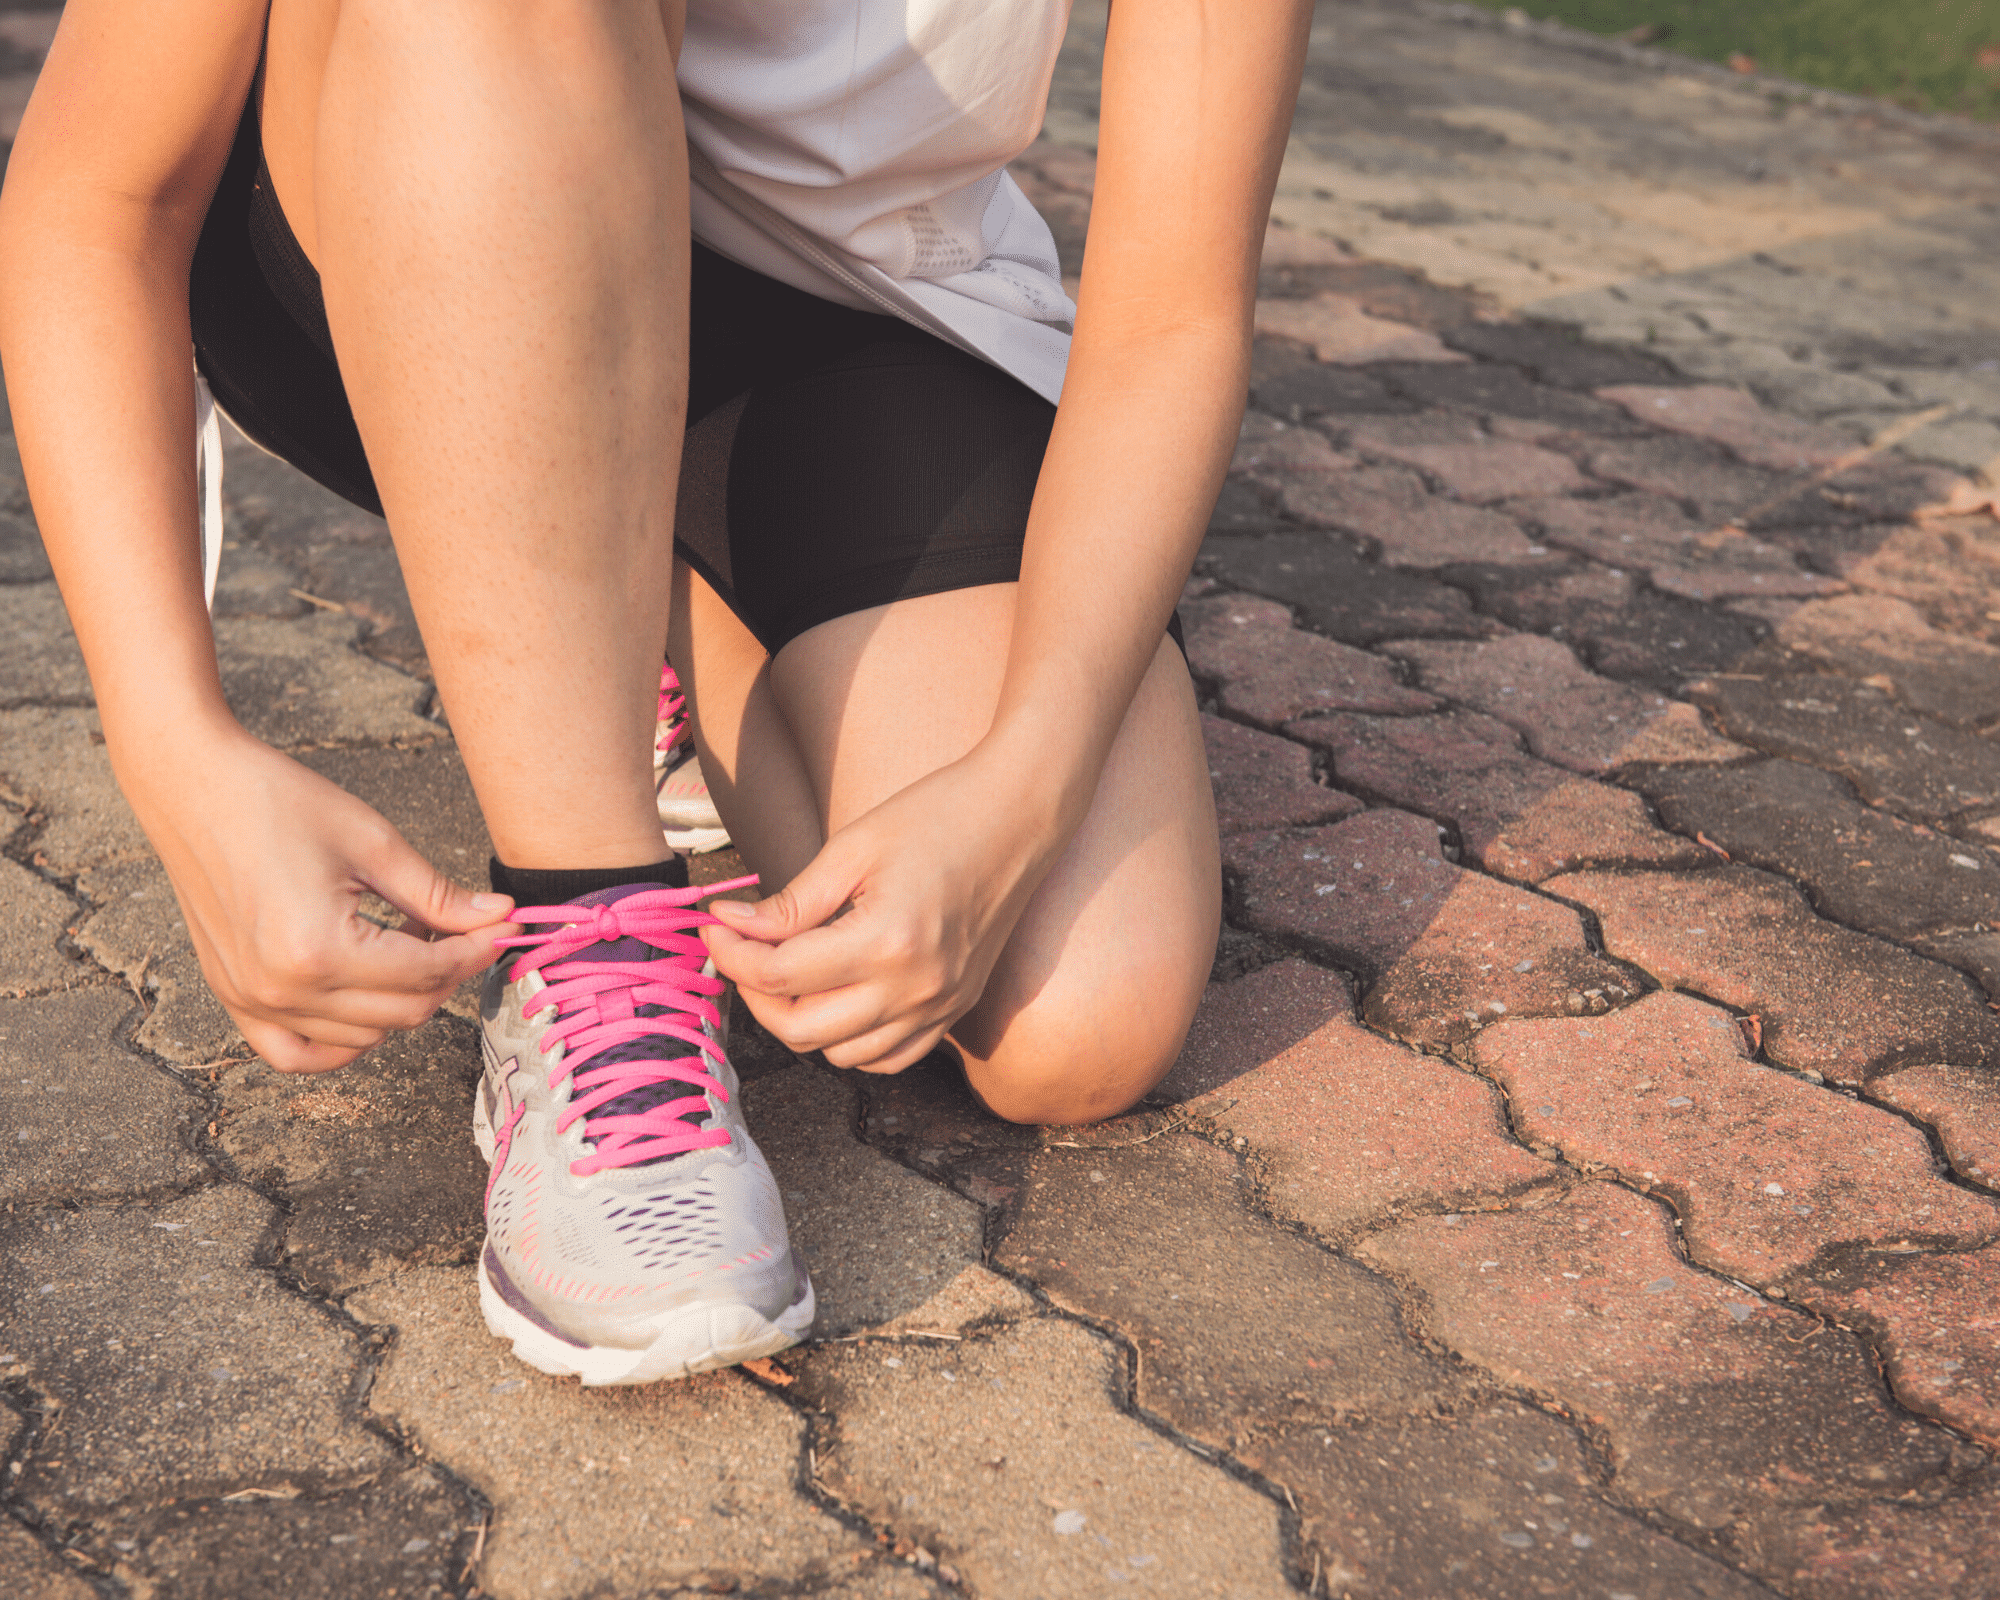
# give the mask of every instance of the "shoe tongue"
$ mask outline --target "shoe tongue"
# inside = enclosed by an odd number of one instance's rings
[[[627,1040],[593,1056],[583,1069],[635,1060],[673,1060],[698,1054],[697,1048],[674,1036],[661,1034]],[[542,970],[546,974],[572,961],[644,963],[669,959],[668,953],[638,937],[627,936],[595,942],[564,961],[551,962]],[[640,1086],[603,1104],[589,1116],[637,1115],[671,1100],[684,1098],[697,1092],[691,1085],[676,1080]],[[565,903],[584,907],[613,904],[628,897],[668,886],[644,882],[614,887],[578,896]],[[710,1113],[705,1105],[676,1119],[698,1128],[705,1125]],[[667,1008],[650,1004],[637,1007],[636,1016],[665,1016]],[[673,1156],[660,1156],[652,1162],[635,1162],[630,1165],[650,1165]]]

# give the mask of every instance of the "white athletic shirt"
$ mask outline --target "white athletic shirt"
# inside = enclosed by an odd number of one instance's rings
[[[1075,307],[1063,288],[1051,231],[1004,169],[1039,133],[1070,0],[690,0],[678,76],[690,146],[692,232],[703,244],[757,271],[834,301],[901,316],[996,364],[1051,400],[1060,392]]]

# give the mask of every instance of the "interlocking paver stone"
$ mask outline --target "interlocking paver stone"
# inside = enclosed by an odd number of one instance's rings
[[[348,1302],[355,1316],[397,1330],[369,1396],[370,1410],[398,1426],[490,1500],[494,1515],[477,1576],[482,1592],[501,1600],[635,1593],[821,1579],[867,1553],[867,1543],[799,1493],[806,1425],[782,1403],[733,1370],[636,1388],[585,1389],[526,1368],[483,1328],[472,1269],[425,1267],[371,1285]]]
[[[347,1600],[364,1595],[410,1600],[440,1600],[455,1593],[478,1520],[462,1491],[432,1468],[415,1466],[330,1498],[284,1499],[170,1507],[118,1520],[95,1532],[90,1552],[129,1592],[173,1600],[247,1600],[251,1597],[283,1596],[285,1600]]]
[[[1262,1181],[1263,1203],[1273,1214],[1328,1238],[1343,1238],[1373,1219],[1448,1209],[1476,1209],[1552,1179],[1552,1169],[1509,1137],[1492,1088],[1446,1062],[1397,1045],[1357,1024],[1346,985],[1337,975],[1287,959],[1209,990],[1178,1063],[1156,1092],[1185,1102],[1226,1135],[1245,1141]]]
[[[1475,503],[1489,503],[1519,496],[1559,495],[1587,486],[1569,458],[1521,441],[1493,437],[1463,415],[1433,412],[1414,416],[1354,417],[1341,423],[1346,448],[1359,455],[1384,458],[1412,466],[1440,481],[1455,497]]]
[[[1386,652],[1412,662],[1422,685],[1519,729],[1536,756],[1592,775],[1640,762],[1724,762],[1748,753],[1711,732],[1693,706],[1600,677],[1584,668],[1567,645],[1526,634],[1479,642],[1404,640],[1385,645]]]
[[[1640,439],[1614,440],[1594,446],[1584,455],[1585,470],[1606,482],[1642,489],[1680,501],[1698,517],[1715,522],[1751,514],[1765,504],[1781,497],[1787,486],[1783,476],[1740,463],[1718,447],[1693,438],[1656,435]]]
[[[0,1321],[29,1387],[62,1405],[62,1427],[39,1444],[17,1481],[20,1495],[43,1516],[66,1520],[101,1513],[129,1513],[248,1489],[334,1491],[394,1464],[388,1444],[351,1414],[348,1402],[361,1356],[354,1336],[254,1264],[267,1246],[277,1217],[271,1206],[244,1188],[212,1187],[167,1203],[74,1211],[14,1212],[0,1226],[9,1271],[0,1282]]]
[[[1862,1254],[1801,1288],[1799,1297],[1805,1304],[1874,1333],[1880,1339],[1886,1375],[1897,1398],[1911,1410],[1940,1420],[1991,1450],[2000,1448],[2000,1247],[1944,1254]]]
[[[1122,1332],[1138,1352],[1137,1403],[1177,1429],[1211,1445],[1235,1447],[1239,1437],[1288,1420],[1319,1421],[1433,1411],[1460,1393],[1453,1374],[1403,1335],[1393,1296],[1379,1278],[1295,1235],[1271,1228],[1247,1208],[1232,1156],[1183,1133],[1128,1147],[1045,1151],[1038,1156],[994,1252],[995,1264],[1037,1284],[1056,1305]],[[1106,1212],[1121,1219],[1116,1230],[1103,1227]]]
[[[1483,361],[1456,365],[1383,366],[1380,370],[1399,391],[1427,404],[1445,406],[1495,419],[1536,424],[1538,429],[1624,435],[1637,430],[1619,409],[1598,399],[1533,382],[1512,367]],[[1446,337],[1449,343],[1462,343],[1457,329]]]
[[[819,1481],[845,1504],[954,1568],[969,1591],[998,1600],[1095,1600],[1115,1584],[1119,1593],[1282,1598],[1296,1593],[1285,1580],[1276,1506],[1240,1482],[1122,1412],[1123,1364],[1108,1343],[1070,1323],[1044,1318],[956,1344],[821,1346],[798,1362],[798,1397],[830,1414],[832,1425],[819,1447]]]
[[[1948,1160],[1961,1175],[1989,1189],[2000,1190],[2000,1082],[1991,1071],[1940,1063],[1919,1063],[1878,1077],[1869,1084],[1869,1096],[1935,1128]]]
[[[1934,629],[1910,602],[1881,594],[1853,594],[1815,601],[1801,607],[1776,630],[1776,642],[1846,677],[1888,679],[1897,701],[1942,720],[1962,725],[1984,725],[2000,714],[2000,647]]]
[[[9,1004],[0,1043],[0,1183],[0,1200],[10,1203],[156,1193],[192,1184],[208,1171],[189,1146],[190,1125],[201,1105],[193,1095],[159,1069],[120,1049],[113,1036],[134,1010],[132,997],[121,989],[97,987]]]
[[[52,871],[67,878],[90,867],[148,856],[151,849],[113,778],[94,709],[25,707],[0,713],[0,798],[40,817],[33,843],[33,855]]]
[[[1359,464],[1354,457],[1337,452],[1325,434],[1311,427],[1291,426],[1253,410],[1246,414],[1230,466],[1231,475],[1248,478],[1276,491],[1292,480],[1327,473],[1345,473]]]
[[[471,1106],[479,1069],[479,1045],[472,1024],[442,1016],[411,1032],[397,1034],[336,1074],[283,1074],[256,1059],[233,1063],[222,1070],[218,1142],[243,1176],[288,1200],[282,1250],[289,1270],[321,1292],[337,1295],[406,1266],[469,1262],[482,1236],[486,1170],[471,1139]]]
[[[1667,987],[1684,988],[1760,1018],[1762,1048],[1773,1062],[1843,1084],[1859,1084],[1879,1071],[1909,1062],[1952,1060],[1975,1064],[2000,1063],[2000,1021],[1958,972],[1815,917],[1795,887],[1753,869],[1731,865],[1695,874],[1579,873],[1551,879],[1542,888],[1596,912],[1608,952],[1637,965]]]
[[[1436,716],[1393,718],[1340,715],[1287,725],[1288,733],[1329,750],[1338,779],[1404,809],[1430,814],[1455,825],[1465,851],[1489,873],[1531,883],[1591,862],[1668,866],[1697,864],[1703,857],[1699,847],[1653,825],[1639,796],[1586,779],[1522,753],[1514,729],[1478,713],[1455,711]]]
[[[1533,1211],[1418,1219],[1366,1240],[1360,1253],[1419,1289],[1429,1306],[1423,1320],[1432,1336],[1506,1382],[1549,1396],[1609,1438],[1614,1492],[1699,1528],[1723,1528],[1762,1503],[1902,1492],[1933,1478],[1949,1459],[1949,1440],[1893,1411],[1860,1342],[1765,1300],[1684,1264],[1663,1210],[1628,1191],[1599,1182]]]
[[[1992,1592],[1993,1552],[2000,1544],[2000,1474],[1991,1469],[1972,1490],[1938,1502],[1912,1504],[1869,1502],[1853,1505],[1787,1509],[1767,1514],[1733,1531],[1731,1555],[1795,1600],[1900,1600],[1909,1595],[1929,1600],[1987,1600]]]
[[[1451,865],[1440,854],[1437,824],[1403,812],[1376,809],[1330,827],[1234,836],[1224,842],[1224,866],[1239,878],[1242,920],[1255,929],[1309,942],[1363,969],[1370,977],[1363,1014],[1371,1024],[1421,1044],[1449,1045],[1504,1014],[1564,1014],[1569,997],[1588,990],[1621,993],[1626,974],[1591,955],[1575,914],[1552,901]]]
[[[1199,569],[1238,587],[1297,606],[1306,625],[1333,638],[1364,645],[1409,635],[1479,639],[1497,630],[1491,620],[1474,614],[1464,593],[1418,574],[1367,561],[1344,539],[1323,534],[1278,531],[1256,537],[1212,536],[1203,543]]]
[[[1300,1536],[1322,1560],[1322,1593],[1379,1596],[1386,1600],[1495,1600],[1495,1596],[1629,1596],[1642,1600],[1749,1600],[1768,1591],[1607,1503],[1573,1432],[1558,1421],[1516,1403],[1494,1402],[1438,1418],[1371,1419],[1366,1426],[1329,1429],[1295,1427],[1247,1452],[1258,1471],[1286,1485],[1301,1504]]]
[[[1585,1020],[1505,1022],[1483,1033],[1475,1046],[1475,1061],[1508,1092],[1514,1125],[1525,1139],[1556,1146],[1576,1165],[1614,1168],[1629,1181],[1670,1197],[1682,1221],[1691,1258],[1737,1278],[1763,1284],[1780,1283],[1835,1247],[1923,1244],[1964,1249],[2000,1236],[2000,1207],[1936,1177],[1925,1136],[1900,1118],[1751,1061],[1736,1018],[1684,995],[1657,992],[1610,1016]]]
[[[1801,422],[1764,408],[1745,390],[1715,385],[1666,386],[1652,385],[1617,385],[1598,389],[1599,397],[1624,407],[1634,418],[1653,426],[1698,437],[1722,445],[1749,463],[1784,473],[1829,468],[1854,453],[1853,441],[1834,430]]]
[[[976,1321],[1019,1316],[1034,1309],[1030,1297],[982,1265],[983,1218],[979,1207],[850,1137],[858,1085],[822,1069],[800,1066],[761,1077],[744,1088],[746,1118],[783,1191],[793,1245],[812,1273],[817,1301],[816,1336],[823,1338],[920,1331],[954,1334]]]
[[[1294,422],[1327,415],[1389,413],[1397,407],[1396,398],[1376,374],[1356,368],[1326,365],[1310,359],[1280,361],[1272,359],[1273,351],[1293,349],[1260,341],[1257,347],[1259,366],[1252,371],[1252,402],[1263,412]]]
[[[356,647],[360,626],[353,617],[319,610],[291,622],[252,617],[221,620],[215,628],[225,694],[233,712],[251,734],[282,749],[336,741],[429,742],[440,735],[441,727],[418,714],[416,707],[430,695],[423,683],[363,655]]]
[[[1597,672],[1679,698],[1690,678],[1733,669],[1769,632],[1767,624],[1736,612],[1703,605],[1661,591],[1621,567],[1569,562],[1529,566],[1469,565],[1447,570],[1451,581],[1473,590],[1480,608],[1514,629],[1547,635],[1568,644]]]
[[[1844,779],[1792,761],[1771,760],[1730,768],[1667,768],[1638,775],[1635,785],[1653,799],[1667,825],[1690,837],[1700,833],[1735,859],[1783,874],[1804,887],[1822,917],[1892,939],[1916,939],[1928,933],[1971,925],[2000,914],[2000,864],[1985,851],[1860,803]]]
[[[1548,542],[1614,567],[1640,569],[1659,590],[1695,601],[1721,600],[1743,596],[1817,596],[1838,590],[1838,581],[1803,570],[1788,550],[1737,529],[1687,517],[1673,500],[1655,493],[1629,493],[1589,499],[1542,497],[1510,501],[1505,508]]]
[[[0,585],[0,686],[0,698],[13,705],[31,699],[44,704],[86,705],[92,703],[92,693],[85,668],[58,591],[53,583]]]
[[[1289,338],[1311,346],[1320,361],[1341,364],[1362,364],[1381,361],[1463,361],[1467,357],[1442,345],[1434,334],[1407,324],[1374,315],[1355,297],[1324,291],[1308,299],[1258,299],[1254,320],[1258,335]]]
[[[1197,599],[1181,606],[1191,667],[1201,676],[1218,680],[1220,705],[1231,713],[1270,728],[1296,716],[1345,709],[1409,713],[1435,708],[1438,700],[1404,685],[1393,662],[1295,627],[1285,605],[1251,596],[1231,595]]]
[[[164,869],[153,859],[138,859],[89,871],[78,880],[78,895],[95,908],[75,923],[75,942],[95,960],[147,994],[150,1010],[133,1035],[136,1043],[170,1061],[186,1065],[211,1062],[243,1048],[239,1032],[200,974],[199,964]]]
[[[1618,384],[1659,382],[1667,370],[1651,358],[1636,352],[1583,341],[1570,329],[1543,321],[1474,321],[1449,330],[1443,337],[1450,346],[1477,356],[1522,367],[1546,383],[1567,389],[1593,391]]]
[[[1359,799],[1314,781],[1311,752],[1306,746],[1206,714],[1202,718],[1203,736],[1215,798],[1218,827],[1223,834],[1332,822],[1362,808]]]
[[[1896,705],[1884,688],[1831,676],[1721,676],[1690,686],[1691,697],[1713,714],[1729,737],[1776,755],[1838,771],[1856,785],[1862,797],[1922,818],[1937,819],[2000,801],[2000,744]]]
[[[1285,510],[1300,521],[1316,527],[1340,529],[1372,540],[1379,549],[1382,561],[1390,567],[1437,568],[1461,561],[1516,561],[1534,558],[1532,542],[1511,519],[1495,511],[1428,493],[1418,475],[1402,467],[1366,466],[1338,476],[1329,475],[1287,483],[1279,496]]]
[[[14,996],[65,987],[91,975],[59,948],[59,942],[77,916],[78,908],[67,895],[15,862],[0,857],[0,995]]]

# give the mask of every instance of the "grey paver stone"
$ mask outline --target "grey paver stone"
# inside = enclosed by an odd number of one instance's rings
[[[1716,718],[1731,739],[1789,759],[1838,771],[1855,785],[1863,798],[1921,818],[1936,819],[2000,801],[2000,745],[1895,704],[1885,689],[1832,676],[1719,676],[1690,686],[1690,695]]]
[[[996,1264],[1039,1285],[1055,1304],[1124,1334],[1138,1353],[1136,1392],[1139,1405],[1205,1444],[1232,1448],[1244,1437],[1288,1420],[1319,1421],[1431,1411],[1460,1393],[1453,1374],[1403,1335],[1392,1293],[1370,1273],[1293,1234],[1273,1228],[1248,1209],[1232,1156],[1184,1133],[1122,1148],[1046,1151],[1036,1158],[995,1251]]]
[[[1724,1528],[1758,1505],[1895,1493],[1922,1484],[1945,1466],[1950,1441],[1893,1410],[1862,1343],[1801,1315],[1684,1264],[1664,1210],[1616,1186],[1590,1183],[1537,1210],[1415,1220],[1364,1241],[1360,1253],[1420,1290],[1429,1304],[1420,1319],[1430,1335],[1506,1383],[1558,1399],[1574,1417],[1608,1434],[1615,1493],[1699,1528]]]
[[[1931,716],[1959,725],[1984,725],[2000,714],[2000,647],[1936,630],[1908,601],[1880,594],[1855,594],[1808,602],[1776,629],[1776,642],[1824,667],[1850,677],[1886,679],[1896,700]]]
[[[1290,478],[1280,493],[1281,504],[1295,519],[1313,526],[1341,530],[1368,539],[1378,547],[1381,561],[1391,568],[1433,569],[1465,561],[1521,561],[1535,559],[1533,543],[1513,520],[1494,510],[1429,493],[1415,473],[1400,466],[1365,466],[1345,474]],[[1526,482],[1499,488],[1499,494],[1526,492],[1537,485]]]
[[[1572,390],[1591,390],[1622,383],[1657,383],[1667,370],[1659,363],[1639,354],[1582,341],[1567,328],[1540,321],[1476,321],[1449,330],[1444,337],[1449,345],[1477,356],[1522,367],[1549,384]]]
[[[369,1396],[369,1408],[398,1427],[492,1502],[493,1519],[476,1577],[482,1591],[496,1600],[546,1600],[735,1584],[819,1581],[867,1552],[865,1541],[798,1492],[806,1442],[804,1422],[782,1402],[732,1370],[642,1387],[591,1389],[534,1372],[487,1332],[478,1309],[474,1272],[463,1267],[418,1269],[372,1285],[347,1303],[355,1316],[397,1330]]]
[[[207,986],[165,870],[154,859],[141,859],[91,870],[78,880],[78,894],[96,908],[76,922],[76,942],[95,960],[147,993],[151,1009],[134,1034],[136,1044],[182,1066],[212,1062],[247,1049],[231,1018]]]
[[[1404,1600],[1474,1597],[1630,1595],[1636,1600],[1750,1600],[1767,1594],[1763,1587],[1608,1504],[1573,1432],[1559,1421],[1515,1403],[1494,1402],[1446,1416],[1376,1419],[1352,1428],[1293,1427],[1248,1452],[1255,1469],[1287,1486],[1301,1505],[1300,1537],[1322,1561],[1321,1592]]]
[[[1241,921],[1252,929],[1309,942],[1369,975],[1362,1014],[1370,1024],[1417,1043],[1439,1047],[1457,1042],[1503,1015],[1562,1015],[1580,992],[1622,998],[1626,975],[1591,954],[1574,911],[1553,901],[1448,863],[1441,857],[1436,824],[1401,811],[1372,810],[1330,827],[1234,836],[1224,841],[1224,865],[1240,882]]]
[[[0,995],[14,996],[68,986],[93,976],[88,969],[63,952],[58,943],[78,917],[78,908],[69,896],[14,861],[0,858]]]
[[[1884,938],[1911,940],[1937,930],[1964,928],[2000,913],[2000,861],[1983,849],[1860,803],[1845,780],[1793,761],[1771,760],[1730,768],[1667,768],[1640,774],[1635,785],[1653,799],[1667,825],[1691,838],[1699,832],[1736,860],[1783,874],[1804,888],[1821,916]]]
[[[1412,662],[1423,686],[1520,729],[1536,756],[1586,774],[1599,774],[1633,763],[1724,762],[1748,753],[1710,731],[1693,706],[1601,677],[1585,669],[1565,644],[1531,634],[1477,642],[1402,640],[1386,645],[1386,652]]]
[[[1346,985],[1337,975],[1290,958],[1208,990],[1177,1065],[1156,1092],[1183,1102],[1221,1132],[1244,1141],[1269,1212],[1326,1238],[1343,1238],[1374,1219],[1435,1210],[1475,1209],[1553,1179],[1553,1170],[1508,1135],[1498,1096],[1481,1080],[1438,1059],[1409,1050],[1358,1026]]]
[[[1455,826],[1465,851],[1489,873],[1531,883],[1589,862],[1670,866],[1695,864],[1702,859],[1699,847],[1653,825],[1641,798],[1523,754],[1513,728],[1476,712],[1452,711],[1437,716],[1392,718],[1340,715],[1291,724],[1286,731],[1330,751],[1336,776],[1347,785],[1405,809],[1433,815]]]
[[[1199,568],[1235,586],[1297,606],[1306,625],[1337,640],[1363,645],[1414,635],[1455,638],[1482,638],[1498,630],[1491,620],[1474,614],[1465,594],[1427,577],[1366,560],[1345,540],[1318,533],[1279,532],[1253,537],[1213,534],[1203,545]]]
[[[1830,467],[1852,454],[1853,444],[1844,436],[1767,410],[1741,389],[1714,385],[1671,386],[1623,385],[1600,388],[1597,395],[1626,409],[1633,417],[1652,426],[1699,437],[1721,445],[1749,463],[1782,472],[1814,471]]]
[[[0,584],[22,584],[46,581],[53,575],[33,517],[25,512],[0,509]]]
[[[1768,1059],[1798,1072],[1816,1071],[1837,1084],[1858,1085],[1877,1072],[1902,1064],[1948,1059],[1978,1065],[2000,1062],[2000,1021],[1961,973],[1814,916],[1796,888],[1767,874],[1733,864],[1696,874],[1577,873],[1550,880],[1542,888],[1597,913],[1607,952],[1637,965],[1665,986],[1687,989],[1758,1018],[1759,1037]]]
[[[150,855],[150,846],[114,780],[94,709],[26,707],[0,713],[0,797],[44,818],[34,841],[35,855],[52,871],[68,877],[93,867]]]
[[[412,1600],[439,1600],[453,1594],[479,1519],[464,1494],[433,1468],[420,1466],[387,1473],[379,1481],[323,1499],[269,1499],[181,1506],[98,1519],[90,1528],[90,1553],[130,1592],[170,1600],[249,1600],[281,1596],[286,1600],[351,1600],[362,1595]]]
[[[326,1493],[386,1469],[394,1458],[384,1440],[353,1415],[348,1400],[361,1360],[356,1338],[254,1263],[266,1248],[276,1219],[273,1207],[244,1188],[225,1185],[170,1202],[78,1211],[17,1212],[0,1222],[8,1273],[0,1281],[0,1319],[30,1387],[62,1407],[62,1427],[38,1446],[17,1482],[23,1498],[45,1516],[76,1518],[118,1507],[134,1510],[254,1489]]]
[[[1510,366],[1483,361],[1459,365],[1415,365],[1380,369],[1396,389],[1422,402],[1498,418],[1535,422],[1551,429],[1591,433],[1624,434],[1635,430],[1619,409],[1593,398],[1533,382]],[[1454,330],[1449,341],[1462,344],[1461,330]]]
[[[999,1600],[1094,1600],[1114,1584],[1124,1594],[1290,1596],[1273,1502],[1121,1411],[1122,1364],[1107,1342],[1067,1322],[1041,1319],[957,1344],[823,1346],[799,1363],[798,1397],[830,1414],[832,1426],[818,1460],[819,1481],[846,1505],[955,1568],[970,1591]]]
[[[318,1291],[336,1296],[405,1267],[470,1262],[483,1235],[483,1195],[487,1172],[471,1137],[471,1106],[480,1066],[478,1037],[472,1023],[441,1016],[412,1031],[398,1033],[336,1073],[283,1074],[256,1059],[225,1066],[219,1085],[219,1143],[245,1177],[288,1201],[282,1250],[289,1269]]]
[[[0,699],[10,704],[31,703],[85,705],[92,703],[92,693],[84,664],[59,593],[52,582],[0,585]]]
[[[215,629],[225,694],[234,713],[252,734],[280,748],[349,741],[428,743],[441,735],[441,727],[418,714],[416,707],[429,696],[425,686],[407,675],[368,659],[355,647],[361,624],[344,614],[319,611],[288,622],[250,616],[219,621]]]
[[[260,548],[242,548],[237,542],[225,537],[212,614],[222,618],[257,617],[288,619],[304,616],[312,606],[299,595],[303,579],[295,569]]]
[[[1565,494],[1588,486],[1569,458],[1524,441],[1490,435],[1470,418],[1450,412],[1431,412],[1412,416],[1358,417],[1344,419],[1339,426],[1347,449],[1360,455],[1397,461],[1436,478],[1457,498],[1482,505],[1519,496]]]
[[[1669,434],[1642,439],[1609,441],[1587,451],[1584,463],[1591,475],[1611,483],[1642,489],[1683,501],[1697,517],[1716,522],[1749,515],[1782,495],[1788,486],[1782,475],[1745,465],[1708,442]]]
[[[208,1169],[190,1148],[188,1125],[200,1106],[192,1094],[155,1066],[137,1059],[114,1042],[114,1035],[133,1010],[133,998],[123,990],[100,986],[59,995],[10,1002],[0,1025],[0,1163],[0,1198],[9,1203],[155,1193],[196,1182]]]
[[[817,1302],[816,1335],[822,1338],[921,1331],[956,1333],[973,1321],[1022,1315],[1033,1309],[1033,1299],[982,1265],[983,1219],[978,1206],[854,1138],[856,1086],[852,1079],[804,1065],[757,1079],[745,1089],[745,1115],[784,1195],[793,1246],[812,1272]]]
[[[299,752],[299,761],[373,807],[422,855],[459,884],[483,891],[487,886],[487,867],[492,848],[478,804],[455,743],[446,738],[412,748],[361,746]]]
[[[1745,597],[1786,597],[1824,595],[1840,589],[1835,579],[1803,570],[1790,550],[1731,526],[1687,517],[1673,500],[1659,493],[1636,492],[1589,499],[1545,496],[1509,501],[1505,509],[1536,529],[1542,539],[1612,567],[1640,570],[1662,592],[1699,602]]]

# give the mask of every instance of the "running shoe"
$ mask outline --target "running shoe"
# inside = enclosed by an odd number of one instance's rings
[[[716,919],[693,906],[703,896],[756,882],[743,880],[684,889],[629,885],[513,913],[527,931],[500,943],[519,950],[490,969],[482,993],[484,1071],[474,1110],[474,1135],[491,1168],[486,1195],[487,1234],[479,1265],[480,1302],[488,1328],[530,1366],[592,1385],[633,1384],[677,1377],[771,1354],[804,1338],[814,1318],[814,1290],[791,1252],[779,1190],[743,1119],[738,1082],[727,1058],[718,1000],[724,989],[695,930]]]
[[[699,854],[725,848],[732,842],[712,801],[684,714],[685,704],[677,675],[670,664],[663,664],[657,715],[654,763],[657,808],[667,844],[675,850]]]

